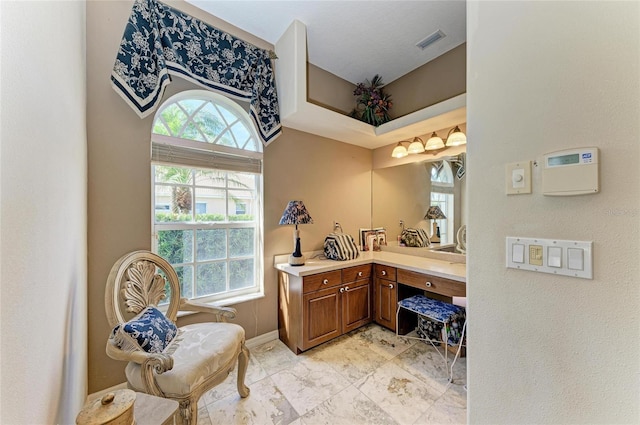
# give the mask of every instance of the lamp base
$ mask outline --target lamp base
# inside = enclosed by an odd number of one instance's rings
[[[303,266],[305,263],[306,258],[304,257],[306,256],[302,255],[299,257],[294,256],[294,254],[291,254],[289,258],[289,264],[292,266]]]
[[[432,236],[430,237],[430,241],[433,243],[438,243],[440,242],[439,231],[437,224],[435,221],[436,220],[433,220],[432,225]]]
[[[305,264],[306,257],[301,253],[300,240],[300,239],[296,234],[295,243],[295,248],[294,252],[290,255],[289,260],[289,264],[293,266],[301,266]]]

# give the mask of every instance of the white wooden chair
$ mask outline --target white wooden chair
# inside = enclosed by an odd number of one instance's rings
[[[114,329],[106,345],[108,357],[129,362],[125,370],[129,389],[178,401],[180,405],[180,419],[183,424],[197,424],[197,402],[203,394],[226,379],[238,360],[237,388],[241,397],[249,396],[249,389],[244,383],[250,353],[245,345],[245,331],[238,324],[226,323],[227,319],[235,317],[236,309],[215,307],[180,298],[180,287],[176,272],[166,260],[149,251],[135,251],[122,256],[113,266],[107,280],[105,296],[105,304],[108,322]],[[212,313],[216,322],[190,324],[177,329],[177,335],[170,340],[163,334],[160,339],[136,328],[144,318],[152,317],[152,322],[145,322],[150,332],[158,324],[165,324],[172,329],[167,334],[175,333],[175,326],[178,310]],[[165,297],[165,289],[169,290],[168,307],[165,313],[166,319],[154,309]],[[168,342],[165,348],[154,345],[152,338],[158,343]]]

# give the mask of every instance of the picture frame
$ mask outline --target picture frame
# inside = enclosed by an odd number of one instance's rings
[[[384,228],[373,228],[375,229],[360,228],[359,231],[360,238],[359,239],[360,247],[361,251],[379,251],[381,246],[387,246],[386,229]]]

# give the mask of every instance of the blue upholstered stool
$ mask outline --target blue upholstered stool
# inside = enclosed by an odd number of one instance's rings
[[[450,370],[449,375],[449,382],[453,382],[453,367],[460,355],[463,344],[466,325],[465,308],[426,297],[420,294],[398,301],[397,317],[401,309],[405,309],[434,322],[441,324],[440,339],[436,339],[432,338],[433,334],[424,331],[425,338],[405,337],[418,339],[429,342],[438,352],[445,362],[445,368]],[[458,346],[457,352],[449,369],[448,360],[448,351],[446,345]],[[443,355],[434,343],[445,343],[444,355]],[[460,329],[460,321],[464,322]],[[397,325],[396,327],[396,333],[398,336]]]

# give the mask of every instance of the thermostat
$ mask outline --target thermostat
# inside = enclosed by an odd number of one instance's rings
[[[548,196],[566,196],[590,194],[599,192],[599,183],[598,148],[592,147],[586,147],[584,148],[570,149],[548,153],[543,155],[542,180],[542,194]]]

